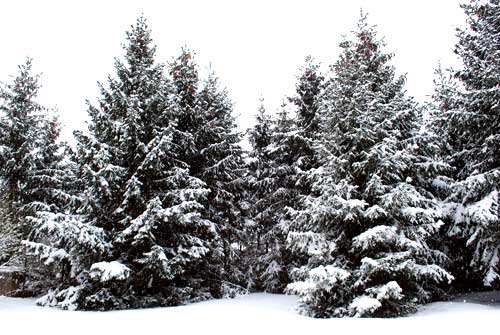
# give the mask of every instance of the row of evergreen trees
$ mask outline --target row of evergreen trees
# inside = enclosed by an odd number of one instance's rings
[[[234,295],[250,289],[299,294],[301,312],[315,317],[370,316],[394,316],[414,311],[418,304],[438,299],[450,292],[500,286],[500,227],[497,186],[500,180],[499,160],[500,36],[500,0],[473,1],[463,6],[468,18],[468,28],[459,32],[456,52],[464,62],[462,71],[436,69],[434,102],[419,105],[404,91],[405,77],[397,75],[383,41],[362,14],[355,31],[340,43],[341,53],[326,75],[321,73],[319,65],[308,58],[297,79],[295,95],[287,99],[274,118],[267,113],[263,101],[256,115],[256,125],[247,131],[252,148],[247,154],[240,146],[242,135],[236,130],[231,101],[213,73],[200,80],[192,52],[186,49],[169,65],[158,64],[147,24],[141,17],[128,33],[124,60],[115,60],[115,73],[101,89],[97,104],[88,103],[88,132],[75,132],[76,148],[58,142],[59,124],[35,99],[39,88],[37,77],[30,74],[31,61],[22,66],[14,82],[1,88],[0,167],[2,178],[0,261],[24,262],[34,291],[51,289],[39,302],[56,307],[96,310],[169,305]]]

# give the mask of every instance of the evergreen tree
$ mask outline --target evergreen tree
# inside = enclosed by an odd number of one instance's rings
[[[8,84],[1,88],[0,108],[2,115],[0,128],[1,132],[0,141],[1,150],[0,165],[2,175],[2,201],[5,207],[2,225],[3,229],[12,229],[17,232],[19,238],[26,238],[30,230],[26,217],[31,214],[33,209],[32,199],[33,184],[30,176],[35,167],[35,144],[40,120],[40,113],[44,108],[35,101],[38,94],[39,88],[38,77],[31,74],[32,61],[28,59],[25,64],[19,67],[19,73],[12,84]]]
[[[499,166],[498,158],[495,151],[498,146],[496,138],[500,127],[497,102],[499,97],[498,86],[500,78],[500,63],[495,56],[499,52],[498,37],[500,26],[498,21],[499,7],[499,0],[483,1],[475,0],[462,6],[468,18],[469,28],[459,32],[458,36],[459,40],[456,49],[456,53],[462,60],[464,67],[457,75],[464,87],[463,111],[460,115],[462,127],[464,142],[462,146],[467,160],[474,162],[464,165],[464,176],[476,171],[485,172]]]
[[[49,262],[50,249],[43,248],[45,242],[53,236],[46,236],[47,225],[51,225],[55,221],[69,218],[73,208],[81,203],[81,199],[76,189],[76,177],[74,173],[74,164],[69,157],[70,149],[65,142],[61,142],[59,138],[60,132],[60,126],[57,116],[51,116],[45,115],[40,122],[39,138],[36,144],[38,148],[38,158],[36,162],[36,167],[31,177],[36,187],[33,191],[36,207],[36,211],[28,219],[32,228],[30,236],[23,242],[24,250],[28,256],[26,264],[28,268],[28,279],[29,285],[24,285],[25,290],[29,289],[34,294],[43,293],[47,288],[55,286],[52,278],[57,277],[61,278],[66,276],[69,268],[65,265],[60,269],[52,264],[48,268],[44,262]],[[43,249],[46,256],[39,253]],[[50,234],[55,233],[49,227]],[[66,234],[62,230],[59,234]],[[38,242],[42,242],[41,246]]]
[[[482,278],[483,285],[497,287],[500,283],[500,259],[498,255],[500,246],[498,200],[498,186],[500,175],[498,153],[500,134],[499,101],[500,63],[496,56],[500,51],[498,40],[500,32],[500,4],[499,0],[479,1],[474,0],[462,6],[467,16],[468,27],[458,33],[459,40],[455,51],[462,60],[464,68],[454,75],[460,82],[451,82],[447,87],[452,87],[449,94],[443,94],[443,86],[438,84],[436,97],[441,106],[440,131],[444,134],[451,149],[448,155],[448,160],[454,169],[455,182],[444,206],[443,212],[448,222],[448,235],[455,247],[458,264],[468,262],[467,266],[460,266],[462,289],[476,288],[477,277]],[[462,251],[465,246],[470,253],[470,257]],[[449,104],[450,99],[454,104]]]
[[[223,284],[221,295],[232,294],[240,289],[235,284],[241,285],[245,282],[243,269],[238,264],[241,260],[241,252],[244,242],[242,233],[245,216],[243,198],[243,184],[244,170],[243,153],[239,144],[241,135],[235,131],[236,126],[232,112],[232,104],[227,95],[226,90],[219,88],[217,77],[212,72],[204,82],[200,81],[197,68],[192,51],[183,48],[180,55],[170,66],[175,95],[179,103],[179,129],[189,134],[183,141],[185,150],[180,158],[188,164],[190,173],[204,182],[210,192],[204,205],[206,216],[214,223],[220,239],[213,239],[212,264],[219,264],[213,267],[210,273],[214,275],[214,280]],[[223,292],[227,289],[233,293]]]
[[[296,119],[297,127],[303,133],[304,141],[309,142],[307,150],[303,150],[309,157],[309,161],[313,160],[314,151],[311,147],[312,143],[311,140],[315,139],[319,134],[319,115],[318,111],[319,107],[319,98],[323,88],[324,77],[319,71],[319,65],[315,63],[309,55],[306,59],[306,65],[301,69],[301,73],[297,80],[296,87],[296,95],[288,99],[295,105],[296,111]],[[308,165],[314,165],[311,161]]]
[[[288,133],[287,139],[288,145],[292,151],[292,155],[288,159],[289,164],[294,166],[296,176],[295,185],[298,191],[301,196],[308,196],[311,192],[311,181],[307,179],[310,170],[317,167],[317,159],[313,144],[320,134],[319,121],[319,99],[323,89],[325,77],[319,71],[319,64],[314,63],[312,58],[308,55],[305,65],[301,68],[301,72],[297,79],[295,95],[287,99],[293,104],[294,110],[294,131]],[[301,206],[297,204],[294,208],[299,209]]]
[[[449,216],[450,209],[449,198],[453,193],[458,169],[454,168],[459,164],[460,156],[458,151],[461,138],[460,134],[451,130],[457,125],[450,121],[450,117],[458,111],[461,96],[460,89],[452,69],[443,69],[440,63],[435,71],[434,86],[434,91],[431,102],[426,105],[424,122],[421,132],[421,138],[426,137],[425,143],[419,143],[418,148],[431,148],[427,153],[427,158],[436,160],[440,164],[434,167],[433,173],[427,174],[426,189],[434,195],[441,205],[440,217],[446,223],[441,227],[440,232],[431,239],[446,255],[448,259],[448,270],[455,278],[452,286],[448,288],[448,292],[454,289],[462,290],[471,285],[470,281],[472,277],[469,265],[472,255],[463,246],[465,242],[462,236],[457,235],[450,229],[453,224]],[[477,287],[477,278],[475,278],[473,286]],[[422,166],[430,167],[433,165],[429,164]]]
[[[251,190],[250,202],[253,222],[247,235],[249,241],[250,257],[252,265],[253,283],[254,288],[258,290],[277,291],[281,290],[285,278],[281,278],[284,272],[279,247],[283,241],[283,234],[279,234],[277,210],[281,207],[276,205],[276,197],[277,185],[274,174],[276,166],[273,153],[275,134],[275,127],[271,118],[266,112],[263,99],[261,99],[256,118],[256,123],[254,127],[248,130],[249,139],[253,149],[250,153],[249,170],[250,175],[249,186]]]
[[[232,104],[227,95],[227,91],[219,88],[217,79],[214,74],[210,74],[197,97],[197,106],[203,119],[203,126],[199,129],[197,139],[200,149],[201,170],[199,178],[205,182],[210,191],[208,198],[208,217],[216,226],[220,235],[220,239],[214,247],[214,255],[219,254],[223,273],[220,274],[222,280],[242,285],[248,279],[241,265],[242,259],[241,250],[246,246],[243,233],[246,214],[244,200],[244,189],[245,165],[243,159],[243,151],[240,145],[241,136],[236,130],[235,120],[232,114]]]
[[[319,71],[319,65],[314,63],[312,58],[308,55],[305,66],[301,69],[301,73],[297,80],[296,87],[296,94],[288,100],[293,104],[295,113],[294,126],[293,130],[281,138],[288,144],[283,147],[283,151],[291,154],[286,161],[290,165],[294,167],[294,179],[291,183],[295,188],[297,193],[292,212],[304,209],[304,201],[312,192],[313,170],[319,167],[319,163],[315,146],[321,135],[319,109],[324,87],[324,77]],[[285,129],[289,126],[285,124]]]
[[[67,308],[90,309],[108,309],[178,304],[212,296],[206,278],[211,241],[217,234],[214,224],[202,216],[209,191],[201,180],[191,175],[188,163],[182,160],[185,152],[195,152],[192,137],[182,125],[181,102],[176,94],[173,84],[165,78],[162,65],[156,64],[149,29],[144,18],[139,18],[127,36],[124,61],[115,60],[116,78],[109,77],[109,89],[100,84],[101,94],[97,107],[89,103],[90,122],[88,135],[77,131],[77,158],[84,189],[83,204],[73,216],[52,221],[52,226],[45,225],[45,232],[50,227],[56,231],[68,230],[63,234],[54,234],[42,248],[54,250],[59,249],[69,265],[69,280],[40,302]]]
[[[322,89],[324,77],[318,71],[319,66],[308,57],[300,75],[297,79],[296,94],[288,99],[290,104],[283,103],[268,137],[259,137],[259,133],[268,125],[258,123],[253,133],[254,156],[259,159],[256,163],[261,166],[257,176],[254,180],[253,189],[257,198],[254,202],[253,211],[256,220],[255,224],[258,231],[257,250],[258,257],[256,262],[258,285],[267,291],[276,292],[282,292],[288,282],[288,272],[294,261],[286,248],[286,237],[290,228],[292,212],[303,209],[303,198],[311,193],[311,183],[308,172],[317,165],[314,148],[314,140],[318,135],[318,97]],[[263,105],[257,118],[264,122]]]
[[[70,156],[71,150],[66,143],[60,141],[60,132],[61,126],[57,116],[53,115],[44,117],[41,123],[40,138],[37,144],[39,151],[36,170],[32,177],[37,185],[34,195],[38,202],[39,210],[55,213],[68,211],[72,205],[77,204],[79,200],[78,195],[74,193],[76,178],[72,170],[72,162]]]
[[[253,150],[249,156],[256,157],[265,157],[266,153],[265,148],[271,144],[272,131],[272,120],[266,111],[263,98],[261,98],[257,113],[255,116],[255,120],[256,122],[253,128],[249,129],[247,132],[250,143],[252,146]],[[262,158],[258,161],[266,161],[267,159]]]
[[[316,143],[321,160],[321,168],[311,170],[314,194],[306,198],[305,209],[296,213],[293,231],[288,236],[289,249],[307,262],[292,272],[293,283],[288,286],[288,291],[301,295],[302,311],[316,317],[343,316],[384,316],[397,315],[414,310],[416,303],[431,300],[440,283],[451,281],[452,277],[440,265],[444,260],[443,254],[431,248],[427,242],[442,224],[438,219],[436,202],[420,184],[421,179],[415,166],[422,163],[422,158],[414,148],[419,127],[419,112],[414,102],[406,96],[403,88],[405,79],[396,76],[394,67],[389,64],[393,54],[383,53],[384,42],[377,39],[375,29],[367,24],[366,17],[362,14],[353,40],[344,40],[340,45],[342,52],[339,59],[332,68],[333,76],[327,84],[321,103],[321,125],[323,138]]]
[[[257,117],[258,121],[256,128],[250,131],[250,139],[253,144],[254,149],[251,155],[256,160],[251,162],[250,170],[255,169],[251,187],[253,192],[252,210],[256,232],[255,270],[256,288],[272,292],[282,292],[288,281],[288,272],[291,261],[285,246],[285,242],[290,223],[290,212],[297,208],[299,199],[299,190],[297,186],[298,175],[296,165],[302,153],[302,149],[295,122],[290,115],[290,106],[283,102],[276,119],[271,121],[265,114],[264,106],[260,107]]]
[[[432,100],[427,109],[429,112],[428,121],[429,119],[429,127],[428,129],[440,134],[441,138],[439,142],[441,145],[442,154],[447,157],[453,166],[463,166],[460,149],[463,138],[460,134],[456,133],[459,122],[460,107],[463,93],[458,83],[453,69],[443,69],[440,63],[434,72],[434,91],[432,96]],[[459,169],[455,169],[454,175],[460,174]]]
[[[179,112],[178,128],[188,136],[182,139],[185,150],[181,155],[181,160],[189,164],[190,172],[193,176],[200,176],[203,166],[203,157],[201,157],[201,151],[204,146],[202,142],[202,137],[200,133],[205,126],[204,122],[206,121],[203,113],[199,107],[199,78],[197,66],[194,60],[193,52],[186,48],[182,48],[181,53],[169,67],[169,71],[172,81],[174,89],[174,93],[178,102]]]
[[[255,263],[260,254],[263,249],[263,236],[273,223],[271,209],[266,203],[265,200],[272,186],[269,174],[272,162],[267,149],[271,145],[272,135],[272,121],[271,116],[267,114],[264,103],[264,99],[261,98],[257,113],[255,116],[255,126],[247,130],[248,139],[253,149],[249,153],[248,165],[249,175],[248,179],[249,195],[250,210],[252,219],[252,226],[248,227],[249,231],[245,234],[252,255],[248,255],[253,261],[252,271],[254,277],[258,276],[255,272],[259,272],[259,266]],[[260,289],[262,285],[259,283],[253,283]]]
[[[26,282],[23,286],[24,294],[37,294],[49,284],[47,273],[36,257],[25,257],[32,255],[38,256],[44,252],[43,262],[51,263],[48,250],[41,251],[39,243],[25,241],[29,239],[35,239],[45,218],[68,209],[69,204],[74,200],[69,191],[72,177],[66,170],[68,163],[65,159],[66,144],[59,142],[59,122],[55,115],[50,116],[48,110],[36,102],[39,86],[38,82],[39,76],[31,74],[32,61],[28,59],[26,63],[19,67],[20,71],[13,84],[4,86],[1,92],[2,102],[1,109],[3,113],[0,123],[1,145],[2,194],[2,219],[1,232],[2,256],[0,261],[7,261],[22,266],[26,276]]]
[[[155,48],[150,46],[150,32],[143,19],[139,19],[135,28],[129,34],[126,58],[127,64],[117,63],[116,69],[122,86],[110,82],[111,93],[103,96],[100,111],[115,113],[110,118],[115,121],[118,134],[109,143],[118,148],[115,166],[121,166],[123,179],[110,180],[117,185],[119,201],[111,205],[111,218],[114,214],[115,246],[120,254],[118,260],[130,270],[130,285],[124,285],[131,296],[125,305],[140,306],[176,304],[195,299],[203,299],[210,295],[203,283],[208,264],[206,256],[209,252],[210,241],[216,233],[213,224],[200,216],[209,191],[202,181],[195,177],[183,152],[196,152],[196,148],[187,146],[192,138],[186,123],[183,107],[191,102],[186,97],[177,100],[174,87],[164,79],[162,67],[154,63]],[[96,300],[101,300],[100,291],[95,294]],[[113,294],[113,300],[122,292],[118,291]],[[114,290],[113,286],[107,285],[106,289]],[[93,303],[92,296],[87,299]],[[124,303],[119,300],[118,307]],[[115,138],[119,143],[112,143]],[[118,278],[119,283],[125,279]]]
[[[297,79],[295,95],[288,98],[289,104],[283,103],[275,121],[270,144],[267,149],[270,160],[269,179],[273,185],[272,191],[268,189],[264,199],[271,210],[270,220],[272,224],[268,226],[264,235],[266,249],[261,259],[261,266],[264,270],[262,278],[266,290],[276,292],[282,292],[289,281],[289,271],[297,262],[286,248],[286,237],[291,228],[293,213],[300,210],[304,209],[304,198],[311,193],[311,181],[309,177],[309,171],[317,166],[317,159],[314,147],[314,141],[319,134],[318,99],[323,87],[324,78],[319,71],[319,65],[315,64],[311,57],[306,57],[306,63],[301,69]]]
[[[300,191],[297,186],[298,176],[297,164],[301,163],[300,158],[302,154],[301,138],[297,135],[299,131],[291,114],[291,106],[283,102],[273,123],[271,142],[266,149],[270,161],[267,180],[270,186],[266,191],[261,208],[269,207],[270,225],[266,226],[262,236],[263,248],[259,262],[262,269],[261,280],[266,291],[282,293],[289,280],[289,269],[291,262],[288,252],[285,247],[285,242],[290,226],[290,212],[298,208]]]
[[[18,67],[20,71],[11,84],[7,84],[0,88],[0,165],[1,199],[2,215],[0,225],[0,232],[5,248],[0,256],[0,262],[6,261],[11,257],[20,255],[19,251],[20,241],[27,238],[32,228],[29,217],[35,214],[38,208],[45,205],[43,197],[39,192],[40,182],[34,175],[38,174],[44,153],[48,154],[40,144],[41,136],[40,130],[45,131],[43,123],[43,113],[47,110],[35,101],[40,88],[39,81],[39,76],[31,73],[32,59],[27,59],[26,63]]]

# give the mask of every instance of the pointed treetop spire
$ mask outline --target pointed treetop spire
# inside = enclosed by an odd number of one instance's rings
[[[300,70],[300,75],[297,76],[297,81],[295,87],[295,95],[287,99],[296,106],[297,124],[304,129],[307,137],[313,137],[318,130],[317,116],[318,112],[318,101],[319,95],[322,91],[325,78],[320,71],[320,64],[315,62],[315,60],[310,55],[305,58],[305,63]]]
[[[127,43],[123,45],[123,46],[126,51],[126,58],[131,67],[140,63],[145,63],[144,65],[153,65],[156,50],[156,46],[152,45],[151,31],[147,23],[147,19],[142,15],[136,20],[136,24],[131,26],[130,30],[126,32],[127,38]]]
[[[181,107],[185,108],[189,107],[194,108],[196,101],[196,94],[198,89],[199,79],[197,66],[194,60],[195,53],[185,46],[181,48],[181,53],[170,65],[170,73],[173,79],[174,84],[180,97]]]

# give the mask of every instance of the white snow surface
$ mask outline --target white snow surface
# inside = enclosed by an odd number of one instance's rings
[[[258,293],[231,299],[214,300],[178,307],[102,312],[65,311],[55,308],[36,306],[34,299],[0,297],[0,334],[121,334],[170,334],[174,333],[191,334],[216,334],[220,335],[249,334],[382,334],[472,334],[490,333],[497,327],[500,316],[500,291],[466,295],[453,301],[433,303],[422,307],[417,313],[408,317],[388,319],[315,319],[300,315],[294,309],[298,299],[293,296]]]

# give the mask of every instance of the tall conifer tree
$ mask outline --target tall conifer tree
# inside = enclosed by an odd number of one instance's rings
[[[468,28],[458,31],[458,41],[455,51],[463,63],[463,69],[455,73],[458,83],[452,81],[446,85],[437,85],[436,91],[440,114],[440,132],[445,135],[448,145],[451,149],[448,153],[448,160],[454,169],[455,182],[446,203],[443,213],[450,224],[448,228],[448,237],[461,243],[456,247],[459,251],[455,255],[461,263],[468,262],[459,268],[462,274],[466,273],[462,289],[475,288],[478,276],[486,286],[500,287],[500,231],[498,186],[500,181],[500,163],[498,153],[500,146],[500,108],[498,102],[500,98],[500,61],[498,57],[500,53],[499,39],[500,31],[500,2],[496,0],[478,1],[474,0],[462,5],[467,17]],[[469,254],[461,252],[465,245],[471,257],[462,257]]]
[[[37,186],[32,176],[37,169],[39,161],[39,132],[42,120],[42,114],[45,110],[36,100],[40,88],[39,81],[39,76],[32,74],[32,62],[29,58],[24,65],[20,65],[18,74],[14,79],[13,83],[5,85],[0,91],[0,110],[1,114],[0,125],[0,161],[2,204],[3,213],[0,228],[3,233],[13,236],[19,241],[28,237],[31,227],[27,218],[35,213],[37,201],[34,193]]]
[[[346,39],[340,44],[342,51],[339,59],[332,68],[333,77],[327,84],[321,106],[321,123],[323,138],[317,142],[322,167],[311,171],[315,180],[313,187],[314,194],[306,199],[306,209],[297,213],[294,226],[300,228],[288,235],[289,249],[307,262],[292,272],[293,282],[287,289],[300,295],[302,308],[305,313],[318,317],[339,316],[379,316],[396,315],[414,310],[415,303],[431,299],[437,285],[453,278],[439,265],[442,254],[427,245],[429,236],[437,232],[441,224],[438,220],[434,200],[419,187],[413,168],[418,158],[412,150],[415,133],[419,128],[418,108],[406,95],[403,87],[405,79],[395,75],[395,69],[389,63],[393,54],[383,53],[384,42],[377,39],[375,29],[367,23],[366,17],[362,15],[352,40]]]
[[[35,218],[39,212],[49,212],[54,213],[67,207],[71,197],[66,193],[65,186],[68,181],[64,168],[64,143],[59,142],[58,135],[60,126],[56,116],[50,116],[51,112],[36,102],[40,87],[39,82],[39,76],[32,74],[32,60],[28,59],[25,64],[19,67],[19,73],[13,83],[1,88],[0,95],[0,110],[2,114],[0,121],[0,166],[2,185],[2,222],[0,226],[0,231],[8,245],[2,251],[10,250],[7,254],[20,256],[21,252],[19,242],[29,237],[35,227]],[[2,261],[7,261],[5,254]]]
[[[241,135],[237,131],[231,102],[228,97],[226,90],[219,87],[217,78],[212,72],[203,84],[198,96],[197,107],[203,119],[203,125],[198,132],[197,141],[200,147],[201,167],[199,178],[205,182],[210,191],[208,198],[208,217],[215,223],[220,235],[219,246],[214,245],[214,253],[220,253],[222,271],[221,276],[222,280],[240,284],[244,284],[246,280],[245,270],[241,266],[242,258],[241,251],[246,243],[243,232],[245,219],[247,215],[244,203],[244,189],[245,165],[243,159],[243,151],[240,145]]]
[[[46,297],[45,303],[58,305],[64,308],[95,309],[108,309],[178,304],[211,297],[210,285],[207,281],[210,247],[217,233],[214,224],[202,216],[209,191],[201,180],[191,175],[189,162],[184,161],[186,152],[196,152],[192,135],[181,121],[183,117],[181,110],[182,104],[173,85],[164,75],[163,66],[156,63],[149,29],[144,18],[139,18],[127,35],[124,61],[115,61],[116,77],[109,77],[107,88],[100,84],[101,94],[97,106],[89,104],[89,133],[77,132],[77,158],[84,186],[83,205],[72,219],[81,221],[73,222],[67,218],[51,227],[70,227],[62,241],[49,239],[51,248],[59,248],[69,264],[73,280],[66,283],[68,287]],[[84,257],[86,252],[90,252],[90,257]]]

